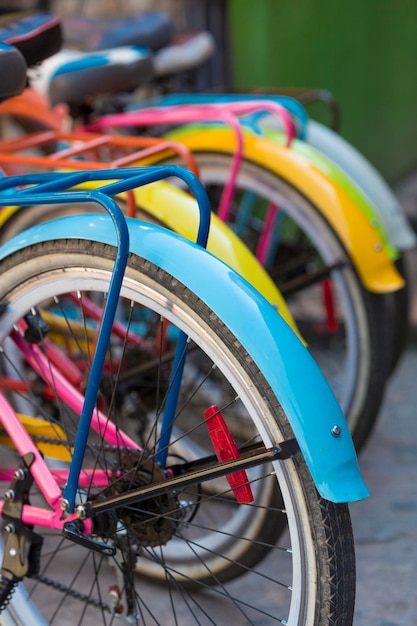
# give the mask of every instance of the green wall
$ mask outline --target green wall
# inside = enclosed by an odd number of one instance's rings
[[[229,15],[231,31],[231,61],[233,85],[238,88],[262,87],[301,87],[326,89],[332,92],[341,108],[342,114],[341,134],[365,154],[392,183],[417,165],[417,0],[272,0],[229,0]],[[311,115],[318,114],[324,122],[323,112],[315,109]]]

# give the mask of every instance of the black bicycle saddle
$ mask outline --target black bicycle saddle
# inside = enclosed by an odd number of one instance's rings
[[[60,21],[57,17],[47,14],[19,13],[13,13],[0,16],[0,41],[11,45],[18,49],[23,56],[28,67],[35,65],[56,53],[60,50],[62,43],[62,35]]]

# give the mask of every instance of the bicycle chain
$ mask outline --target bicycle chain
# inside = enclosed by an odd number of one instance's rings
[[[0,578],[0,613],[8,606],[11,601],[13,595],[20,580],[19,578],[15,577],[10,579],[2,576]]]
[[[103,610],[110,611],[109,605],[97,599],[93,599],[85,594],[75,590],[69,587],[50,578],[42,575],[37,575],[32,577],[35,580],[69,596],[73,598],[84,602],[97,608],[101,608]]]

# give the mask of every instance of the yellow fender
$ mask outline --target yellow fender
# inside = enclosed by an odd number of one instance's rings
[[[314,206],[318,209],[340,238],[364,285],[370,292],[385,293],[400,289],[405,282],[398,272],[377,230],[338,183],[331,181],[306,158],[286,147],[281,146],[262,137],[248,132],[244,136],[246,154],[258,163],[287,181],[307,197]],[[226,127],[207,127],[188,127],[172,134],[194,153],[206,152],[233,154],[235,147],[235,137],[231,130]]]

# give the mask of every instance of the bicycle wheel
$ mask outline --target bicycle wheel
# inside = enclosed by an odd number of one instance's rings
[[[102,556],[49,531],[35,528],[45,536],[38,574],[24,581],[29,595],[25,602],[10,605],[9,611],[18,613],[31,604],[37,607],[32,623],[42,623],[39,613],[48,623],[65,624],[131,623],[144,624],[221,624],[225,616],[235,624],[282,623],[297,625],[351,624],[354,598],[354,553],[347,505],[335,505],[319,497],[300,455],[282,461],[246,470],[254,501],[240,505],[224,477],[169,491],[133,504],[114,508],[113,515],[96,520],[94,537],[116,548],[115,556]],[[117,320],[118,332],[112,335],[98,396],[98,406],[117,433],[130,422],[137,442],[143,447],[110,445],[96,433],[91,433],[82,473],[89,480],[80,481],[78,502],[110,495],[123,496],[129,489],[181,474],[190,465],[214,452],[203,414],[213,404],[221,410],[225,426],[239,448],[262,441],[267,445],[293,437],[279,402],[244,347],[196,295],[163,270],[132,254],[123,283]],[[48,370],[60,367],[59,350],[76,354],[84,387],[97,321],[92,312],[98,310],[107,291],[114,259],[114,248],[94,242],[63,240],[34,245],[7,258],[0,267],[0,292],[6,308],[1,320],[2,342],[2,372],[14,370],[15,385],[9,373],[9,398],[13,404],[22,395],[35,416],[49,422],[54,436],[38,443],[55,465],[63,449],[60,468],[66,461],[79,422],[71,394],[67,398],[52,386],[53,375],[45,382],[34,363],[16,358],[16,343],[37,341],[34,351],[45,358],[56,355]],[[157,460],[161,413],[172,364],[172,346],[179,327],[189,338],[184,378],[165,465]],[[109,479],[104,487],[95,485],[96,467]],[[42,324],[29,324],[28,314],[49,323],[48,333]],[[65,336],[56,330],[62,323],[68,328]],[[35,488],[30,493],[31,502],[37,502]]]
[[[346,416],[357,450],[364,445],[376,420],[383,396],[387,375],[387,357],[391,349],[391,331],[389,319],[390,298],[373,294],[364,289],[344,247],[334,231],[311,202],[295,188],[271,169],[259,164],[247,154],[240,167],[230,218],[232,225],[251,250],[256,253],[265,231],[264,226],[266,216],[271,207],[276,210],[274,231],[270,233],[270,248],[263,262],[283,295],[302,335],[333,389]],[[232,156],[224,151],[195,150],[194,154],[214,210],[218,207],[222,191],[228,179]]]

